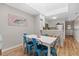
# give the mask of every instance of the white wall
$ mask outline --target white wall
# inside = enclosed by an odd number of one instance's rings
[[[56,27],[56,24],[59,23],[64,23],[66,21],[63,19],[57,19],[55,20],[51,20],[47,21],[50,28],[51,27]]]
[[[35,17],[34,21],[35,19],[34,24],[34,30],[35,34],[40,34],[40,15],[35,16]]]
[[[74,34],[74,39],[78,41],[79,43],[79,3],[72,3],[74,4],[71,3],[67,6],[69,6],[68,10],[69,8],[69,18],[70,20],[74,20],[74,30],[73,28],[74,31],[73,36]]]
[[[3,45],[2,49],[6,49],[19,44],[22,43],[22,36],[24,32],[26,32],[30,34],[34,32],[34,26],[33,28],[34,24],[34,17],[24,12],[14,8],[8,6],[3,4],[0,4],[0,34],[2,35],[3,39]],[[25,17],[27,19],[27,23],[29,23],[25,26],[9,26],[8,23],[8,14],[11,14]]]
[[[45,25],[45,17],[42,15],[37,15],[36,17],[35,15],[34,24],[34,33],[38,35],[42,34],[41,33],[40,30],[43,30],[43,28]],[[42,18],[42,22],[41,20]]]
[[[75,18],[74,25],[74,35],[75,41],[76,39],[79,43],[79,16],[76,20]]]

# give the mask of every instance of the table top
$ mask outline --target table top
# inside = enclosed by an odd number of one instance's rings
[[[52,37],[46,36],[39,36],[32,34],[34,35],[25,35],[30,38],[35,38],[39,40],[44,43],[51,44],[57,39],[56,37]]]

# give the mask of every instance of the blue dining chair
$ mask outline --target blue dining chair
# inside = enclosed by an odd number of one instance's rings
[[[25,51],[27,50],[27,51],[30,55],[32,53],[33,43],[32,41],[28,41],[29,38],[26,37],[26,34],[24,34],[23,39],[24,39]]]
[[[51,53],[53,56],[57,56],[56,48],[54,47],[51,48]]]
[[[48,50],[49,49],[45,46],[41,44],[39,44],[39,42],[34,38],[32,38],[34,46],[34,50],[37,56],[40,56],[42,51],[44,55],[46,55],[46,54]],[[43,52],[43,51],[44,51],[45,52]]]
[[[42,49],[41,45],[39,45],[37,40],[34,38],[32,38],[32,40],[34,47],[34,54],[35,52],[36,56],[40,56],[42,51]]]
[[[43,50],[43,55],[46,56],[47,56],[48,50],[49,49],[45,46],[41,47],[43,48],[42,52]]]
[[[51,48],[51,52],[50,52],[52,56],[57,56],[56,49],[57,48],[53,47]],[[44,54],[43,52],[44,56],[47,56],[48,52],[48,51],[47,47],[45,50],[44,48]]]

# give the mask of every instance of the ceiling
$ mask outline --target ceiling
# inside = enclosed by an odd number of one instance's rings
[[[79,18],[79,3],[72,3],[68,4],[68,16],[69,20],[75,20],[78,16]]]
[[[61,19],[59,18],[67,20],[71,20],[75,19],[75,16],[78,15],[79,15],[79,4],[77,3],[67,3],[69,4],[65,3],[8,3],[6,4],[12,7],[16,8],[23,11],[35,16],[36,15],[42,14],[43,15],[50,19],[53,19],[50,17],[56,16],[58,20],[59,19]]]
[[[68,9],[68,4],[66,3],[29,3],[28,5],[30,6],[42,14],[46,16],[49,16],[61,13],[66,12],[68,11],[67,7]]]
[[[25,12],[32,15],[38,15],[40,13],[38,12],[31,7],[24,3],[5,3],[8,5],[15,8]]]
[[[6,4],[12,7],[19,9],[30,14],[35,15],[41,14],[45,16],[49,16],[61,13],[66,12],[68,11],[67,6],[69,4],[65,3],[26,3],[28,4],[24,3],[8,3]]]
[[[61,13],[54,15],[53,15],[46,17],[46,20],[56,20],[51,17],[56,17],[57,20],[63,19],[64,20],[68,19],[68,13],[66,12],[62,13]]]

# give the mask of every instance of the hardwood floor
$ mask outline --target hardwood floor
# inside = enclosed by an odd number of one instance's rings
[[[24,54],[24,51],[22,46],[19,46],[19,47],[6,51],[1,54],[4,56],[24,56],[28,54]]]
[[[66,37],[64,44],[64,46],[62,47],[58,47],[57,50],[57,55],[60,56],[79,56],[79,44],[72,38],[74,37]],[[27,54],[24,54],[23,47],[21,46],[14,49],[12,49],[2,53],[4,57],[5,56],[27,56]]]
[[[62,47],[57,48],[57,54],[60,56],[79,56],[79,46],[78,42],[75,41],[73,37],[69,36],[71,37],[66,37],[64,44],[65,45],[61,48]]]

